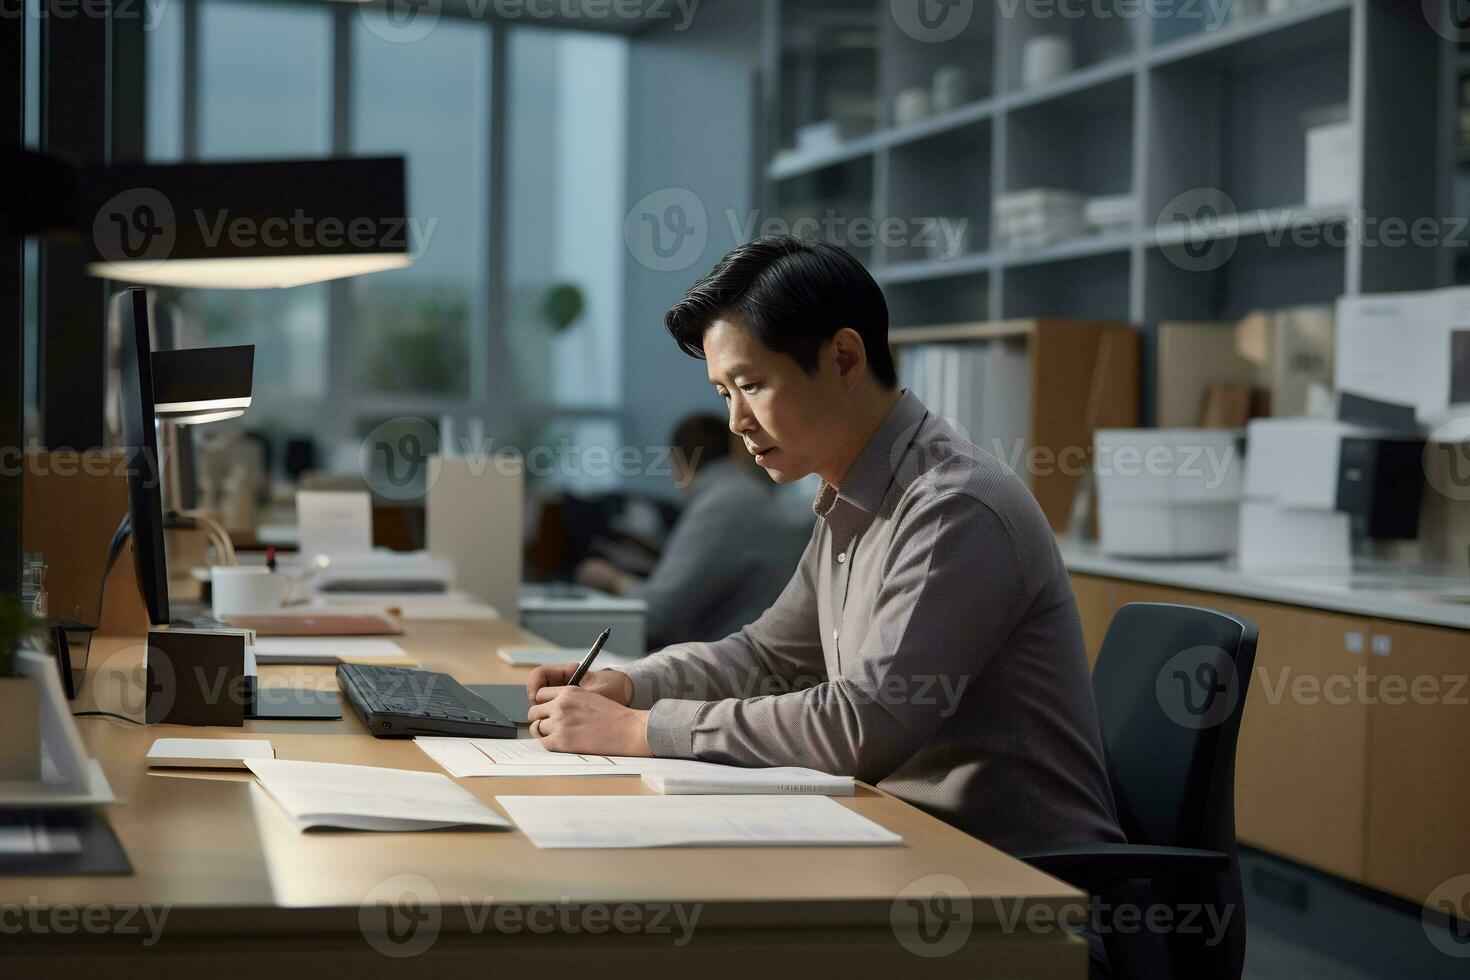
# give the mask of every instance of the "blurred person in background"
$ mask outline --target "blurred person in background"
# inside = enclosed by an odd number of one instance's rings
[[[647,602],[647,638],[650,650],[688,641],[710,642],[722,639],[758,619],[779,595],[795,570],[812,532],[812,521],[795,522],[777,498],[776,488],[732,434],[724,415],[692,414],[678,423],[670,439],[676,486],[688,494],[688,503],[678,518],[651,574],[644,580],[602,558],[590,558],[576,568],[577,583],[622,596],[642,598]]]

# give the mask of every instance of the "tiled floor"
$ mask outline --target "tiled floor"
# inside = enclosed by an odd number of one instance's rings
[[[1289,863],[1256,853],[1242,854],[1248,926],[1245,980],[1429,980],[1470,978],[1470,943],[1452,948],[1466,952],[1464,958],[1447,955],[1431,942],[1421,917],[1397,908],[1390,908]]]

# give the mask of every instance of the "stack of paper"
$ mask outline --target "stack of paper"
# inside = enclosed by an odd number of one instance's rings
[[[552,752],[539,741],[531,739],[484,739],[437,737],[417,737],[414,743],[452,775],[459,778],[487,776],[576,776],[591,775],[636,776],[652,772],[688,774],[704,774],[710,770],[723,770],[730,768],[688,760],[609,756]]]
[[[418,737],[414,742],[452,775],[459,778],[490,776],[524,777],[565,776],[642,776],[649,786],[665,794],[787,793],[792,794],[854,795],[853,777],[833,776],[810,769],[794,767],[747,768],[680,759],[608,756],[552,752],[537,740]]]
[[[511,823],[441,773],[298,761],[251,759],[246,762],[261,784],[301,830],[323,827],[370,831],[412,831],[470,825],[509,830]]]
[[[1088,198],[1085,207],[1085,216],[1087,224],[1096,232],[1106,235],[1123,233],[1132,229],[1136,212],[1136,198],[1131,193]]]
[[[687,846],[758,846],[901,845],[902,837],[823,796],[729,796],[501,796],[496,799],[537,847],[545,849],[578,848],[641,848]]]
[[[406,651],[394,641],[380,638],[307,636],[301,637],[257,637],[253,645],[256,664],[321,664],[334,665],[342,663],[401,664],[411,662]]]
[[[1001,194],[994,203],[998,245],[1002,248],[1018,250],[1046,247],[1088,234],[1084,197],[1071,192],[1045,188],[1034,188]]]

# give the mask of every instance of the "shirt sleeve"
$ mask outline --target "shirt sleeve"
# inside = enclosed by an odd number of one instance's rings
[[[731,558],[732,550],[727,543],[733,520],[738,520],[727,505],[722,507],[720,493],[710,492],[695,498],[680,516],[650,577],[630,594],[647,602],[646,632],[652,643],[668,639],[687,639],[698,634],[698,625],[715,603],[747,569]]]
[[[1018,548],[1001,517],[975,498],[954,491],[919,505],[903,519],[883,560],[880,590],[868,630],[852,651],[844,651],[844,674],[799,691],[761,696],[721,693],[720,697],[655,703],[649,719],[649,745],[654,754],[745,766],[804,766],[876,782],[895,770],[936,734],[1009,636],[1030,600],[1034,572],[1026,568]]]
[[[814,566],[817,535],[815,529],[796,571],[775,603],[753,623],[721,640],[711,643],[686,643],[673,645],[622,668],[633,682],[633,708],[653,708],[658,702],[676,703],[748,697],[770,690],[795,690],[819,683],[825,676],[824,658],[818,629]]]

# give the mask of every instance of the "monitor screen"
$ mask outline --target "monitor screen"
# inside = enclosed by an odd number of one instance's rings
[[[166,625],[170,618],[163,525],[162,486],[155,422],[148,301],[145,289],[129,288],[115,295],[122,332],[121,385],[121,415],[124,451],[126,455],[130,519],[136,576],[153,625]]]

